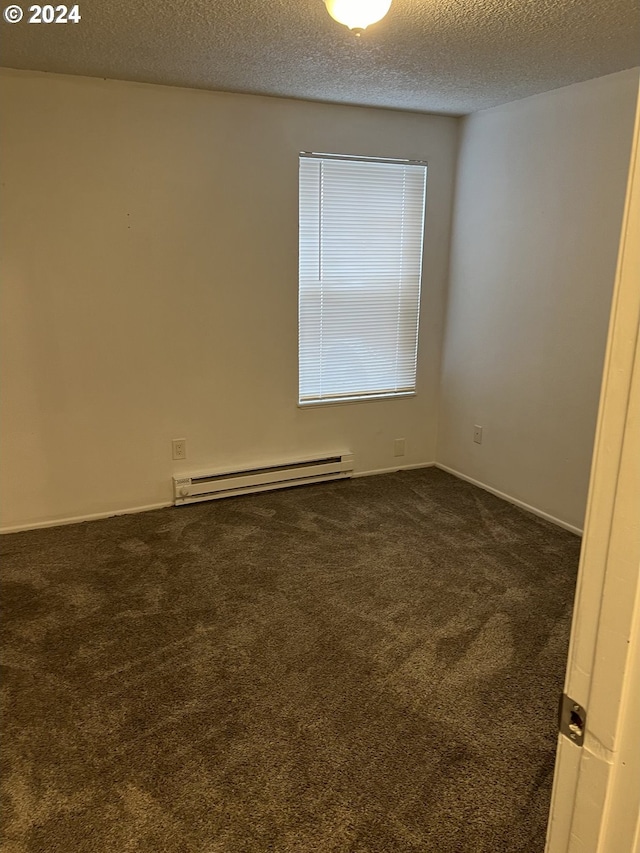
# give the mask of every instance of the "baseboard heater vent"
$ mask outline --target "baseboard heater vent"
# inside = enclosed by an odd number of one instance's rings
[[[173,477],[174,493],[174,502],[176,506],[233,496],[351,477],[353,470],[353,454],[340,454],[262,467],[188,476]]]

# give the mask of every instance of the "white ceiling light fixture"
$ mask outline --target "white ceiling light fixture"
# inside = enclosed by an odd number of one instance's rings
[[[358,35],[368,26],[382,19],[387,13],[391,4],[391,0],[325,0],[325,4],[330,15],[337,21],[346,26]]]

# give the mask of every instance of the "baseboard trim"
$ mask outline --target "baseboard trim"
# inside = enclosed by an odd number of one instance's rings
[[[437,462],[430,462],[395,466],[386,468],[355,472],[351,478],[358,478],[390,473],[406,470],[422,469],[436,467],[497,496],[579,536],[583,534],[583,530],[545,512],[447,466]],[[124,515],[140,513],[173,506],[173,502],[169,501],[152,504],[65,518],[1,527],[0,535],[45,528],[63,526]]]
[[[122,515],[135,514],[173,506],[172,501],[153,504],[78,516],[30,523],[12,526],[7,526],[0,528],[0,535],[38,529],[70,525],[90,521],[103,519]]]
[[[139,506],[97,513],[22,524],[18,525],[0,527],[0,535],[53,527],[63,526],[108,518],[116,516],[140,513],[173,506],[173,501],[169,501],[149,505]],[[404,470],[433,467],[434,462],[402,465],[389,468],[358,472],[353,474],[353,478],[394,472]]]
[[[435,462],[430,462],[428,463],[420,463],[404,465],[398,465],[393,467],[363,471],[355,472],[351,475],[352,479],[357,478],[397,472],[403,470],[410,470],[434,467]]]
[[[436,462],[433,464],[440,469],[493,494],[498,497],[548,521],[579,536],[583,536],[583,530],[543,511],[499,490],[440,463]]]

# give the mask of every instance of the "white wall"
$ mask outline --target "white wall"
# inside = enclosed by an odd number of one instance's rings
[[[457,176],[449,290],[441,386],[441,400],[437,462],[573,526],[582,527],[586,498],[606,337],[628,171],[638,77],[637,70],[582,83],[475,114],[464,120]],[[484,426],[483,445],[473,443],[473,424]]]
[[[434,461],[438,380],[458,120],[448,118],[4,70],[0,75],[3,119],[2,156],[2,292],[0,310],[2,409],[1,472],[4,528],[169,502],[171,474],[343,449],[354,451],[360,472]],[[417,397],[301,410],[297,402],[297,154],[308,150],[415,158],[429,160],[425,269]],[[170,442],[173,437],[188,439],[188,462],[172,463]],[[406,457],[393,458],[393,438],[406,438]]]

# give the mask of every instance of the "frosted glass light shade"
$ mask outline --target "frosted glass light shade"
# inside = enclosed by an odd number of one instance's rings
[[[325,4],[330,15],[337,21],[353,30],[362,30],[383,18],[390,8],[391,0],[325,0]]]

